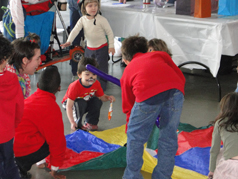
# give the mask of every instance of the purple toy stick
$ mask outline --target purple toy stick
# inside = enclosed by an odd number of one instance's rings
[[[87,70],[88,70],[102,78],[115,84],[119,86],[121,86],[120,84],[120,80],[116,78],[101,71],[93,66],[89,64],[87,65],[86,66]]]

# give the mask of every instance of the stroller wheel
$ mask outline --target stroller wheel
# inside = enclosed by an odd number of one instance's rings
[[[72,60],[76,62],[80,62],[79,61],[82,57],[83,55],[81,51],[77,51],[73,52],[72,56]]]
[[[80,47],[76,46],[75,48],[70,50],[70,56],[73,61],[78,62],[79,62],[79,60],[83,57],[84,53],[84,49],[83,51],[82,47]]]

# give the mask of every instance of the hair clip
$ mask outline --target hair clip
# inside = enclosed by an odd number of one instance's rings
[[[35,39],[29,41],[32,43],[36,43]]]

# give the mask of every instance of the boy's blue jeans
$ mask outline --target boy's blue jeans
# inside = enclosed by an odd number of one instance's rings
[[[157,118],[159,114],[161,118],[160,125],[160,132],[158,142],[158,162],[152,174],[152,179],[170,179],[173,171],[174,165],[174,157],[176,153],[178,147],[177,140],[177,130],[180,120],[184,98],[183,93],[176,89],[173,89],[160,93],[140,103],[135,102],[135,103],[132,109],[131,114],[128,125],[127,138],[127,166],[123,175],[123,179],[144,179],[140,172],[143,162],[142,156],[143,154],[144,145],[147,141],[150,135],[154,125]]]

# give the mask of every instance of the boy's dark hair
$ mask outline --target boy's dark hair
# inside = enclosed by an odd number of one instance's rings
[[[84,57],[79,61],[78,66],[77,73],[80,75],[83,71],[87,71],[86,66],[88,64],[89,64],[97,68],[98,68],[98,64],[96,60],[94,58],[90,58]]]
[[[121,53],[122,51],[122,59],[124,59],[130,61],[131,61],[134,55],[139,52],[144,53],[146,53],[148,51],[147,40],[145,37],[141,37],[138,35],[134,36],[132,36],[127,38],[123,41],[122,42]]]
[[[148,47],[152,47],[154,50],[155,51],[163,51],[167,53],[172,57],[172,53],[171,52],[167,46],[166,42],[161,39],[154,38],[154,39],[149,40],[148,45]]]
[[[12,53],[13,51],[13,45],[12,47],[11,42],[2,35],[0,33],[0,64],[4,63],[2,62],[8,59]]]
[[[30,61],[35,54],[34,50],[36,49],[40,49],[40,46],[32,41],[21,39],[17,39],[12,42],[14,48],[14,52],[13,55],[11,55],[8,61],[8,62],[10,65],[14,65],[19,72],[19,69],[22,69],[22,63],[23,65],[22,59],[25,57],[27,57]]]
[[[60,87],[61,79],[57,66],[53,66],[46,67],[46,69],[42,71],[42,72],[39,79],[38,84],[38,88],[44,91],[46,91],[52,93],[56,93]]]

